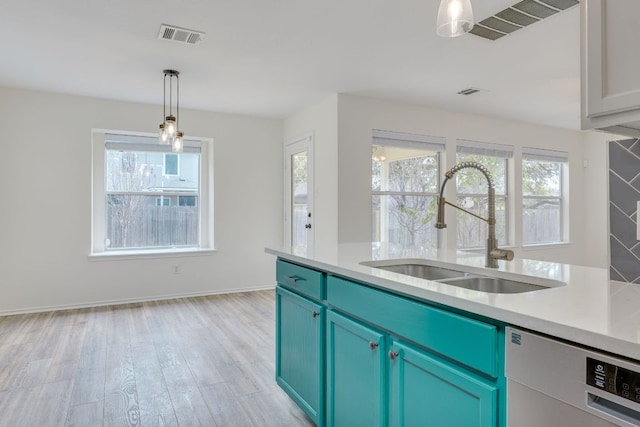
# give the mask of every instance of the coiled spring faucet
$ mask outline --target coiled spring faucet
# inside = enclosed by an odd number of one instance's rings
[[[498,268],[498,260],[504,260],[511,261],[514,256],[513,251],[499,248],[496,236],[495,225],[496,225],[495,204],[495,191],[493,179],[489,171],[485,166],[473,161],[466,161],[458,164],[445,173],[445,178],[442,184],[438,201],[438,207],[437,218],[435,227],[439,229],[446,228],[445,217],[445,205],[447,204],[456,208],[488,223],[488,231],[486,249],[486,260],[485,267]],[[488,185],[488,217],[484,218],[457,205],[449,202],[444,197],[444,190],[447,183],[459,170],[470,168],[479,170],[486,178]]]

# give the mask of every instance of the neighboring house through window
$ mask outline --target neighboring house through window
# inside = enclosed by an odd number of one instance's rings
[[[164,165],[163,174],[167,176],[179,176],[180,155],[172,153],[165,153],[164,156]]]
[[[93,233],[92,254],[121,250],[132,251],[167,250],[178,248],[212,248],[212,216],[209,210],[212,189],[209,184],[210,164],[210,150],[209,141],[197,140],[185,140],[183,153],[170,153],[171,146],[159,145],[157,137],[111,132],[93,131],[94,142]]]

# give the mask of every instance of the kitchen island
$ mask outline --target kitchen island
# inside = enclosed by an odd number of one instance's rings
[[[428,250],[387,244],[339,244],[334,254],[314,257],[297,255],[287,250],[266,249],[278,258],[278,381],[318,425],[345,425],[350,413],[371,415],[371,419],[351,420],[372,425],[409,425],[413,417],[429,416],[434,419],[457,416],[461,425],[506,426],[506,390],[504,372],[504,335],[506,326],[514,326],[636,361],[640,358],[640,289],[636,286],[609,281],[605,269],[521,259],[501,263],[498,269],[484,268],[484,256],[465,252]],[[534,284],[547,289],[511,294],[482,292],[366,266],[361,262],[408,259],[425,260],[432,265]],[[302,383],[318,385],[311,393],[298,390],[280,374],[302,359],[280,354],[280,350],[290,348],[295,339],[288,337],[291,323],[296,325],[293,333],[307,340],[304,346],[317,361],[304,360],[294,376],[294,384],[302,366],[314,366]],[[414,398],[439,390],[427,403]],[[306,309],[316,321],[304,329]],[[367,351],[362,351],[358,341],[364,342]],[[306,279],[307,271],[317,275]],[[295,292],[298,285],[302,286],[303,292]],[[470,421],[464,420],[464,414],[470,414]]]

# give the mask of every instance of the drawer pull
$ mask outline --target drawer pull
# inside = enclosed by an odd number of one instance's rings
[[[300,280],[300,278],[296,276],[287,276],[287,278],[295,283],[299,280]]]
[[[312,317],[314,318],[318,317],[320,313],[316,311],[313,311],[312,313]]]
[[[378,348],[379,344],[372,341],[369,342],[369,347],[372,351]]]
[[[395,360],[399,355],[399,353],[395,351],[391,350],[390,352],[389,350],[389,357],[391,360]]]

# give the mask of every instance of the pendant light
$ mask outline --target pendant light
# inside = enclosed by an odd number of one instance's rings
[[[474,25],[473,14],[470,0],[441,0],[438,12],[437,23],[437,35],[443,37],[456,37],[464,34],[470,31]]]
[[[171,145],[173,152],[183,152],[183,132],[178,130],[179,118],[179,71],[168,69],[164,71],[164,85],[163,89],[164,93],[163,106],[163,123],[159,125],[160,131],[159,140],[160,144],[167,145]],[[169,80],[169,113],[167,116],[167,76]],[[173,101],[174,89],[173,80],[175,77],[175,93],[176,97],[175,108],[175,117],[173,114]]]

